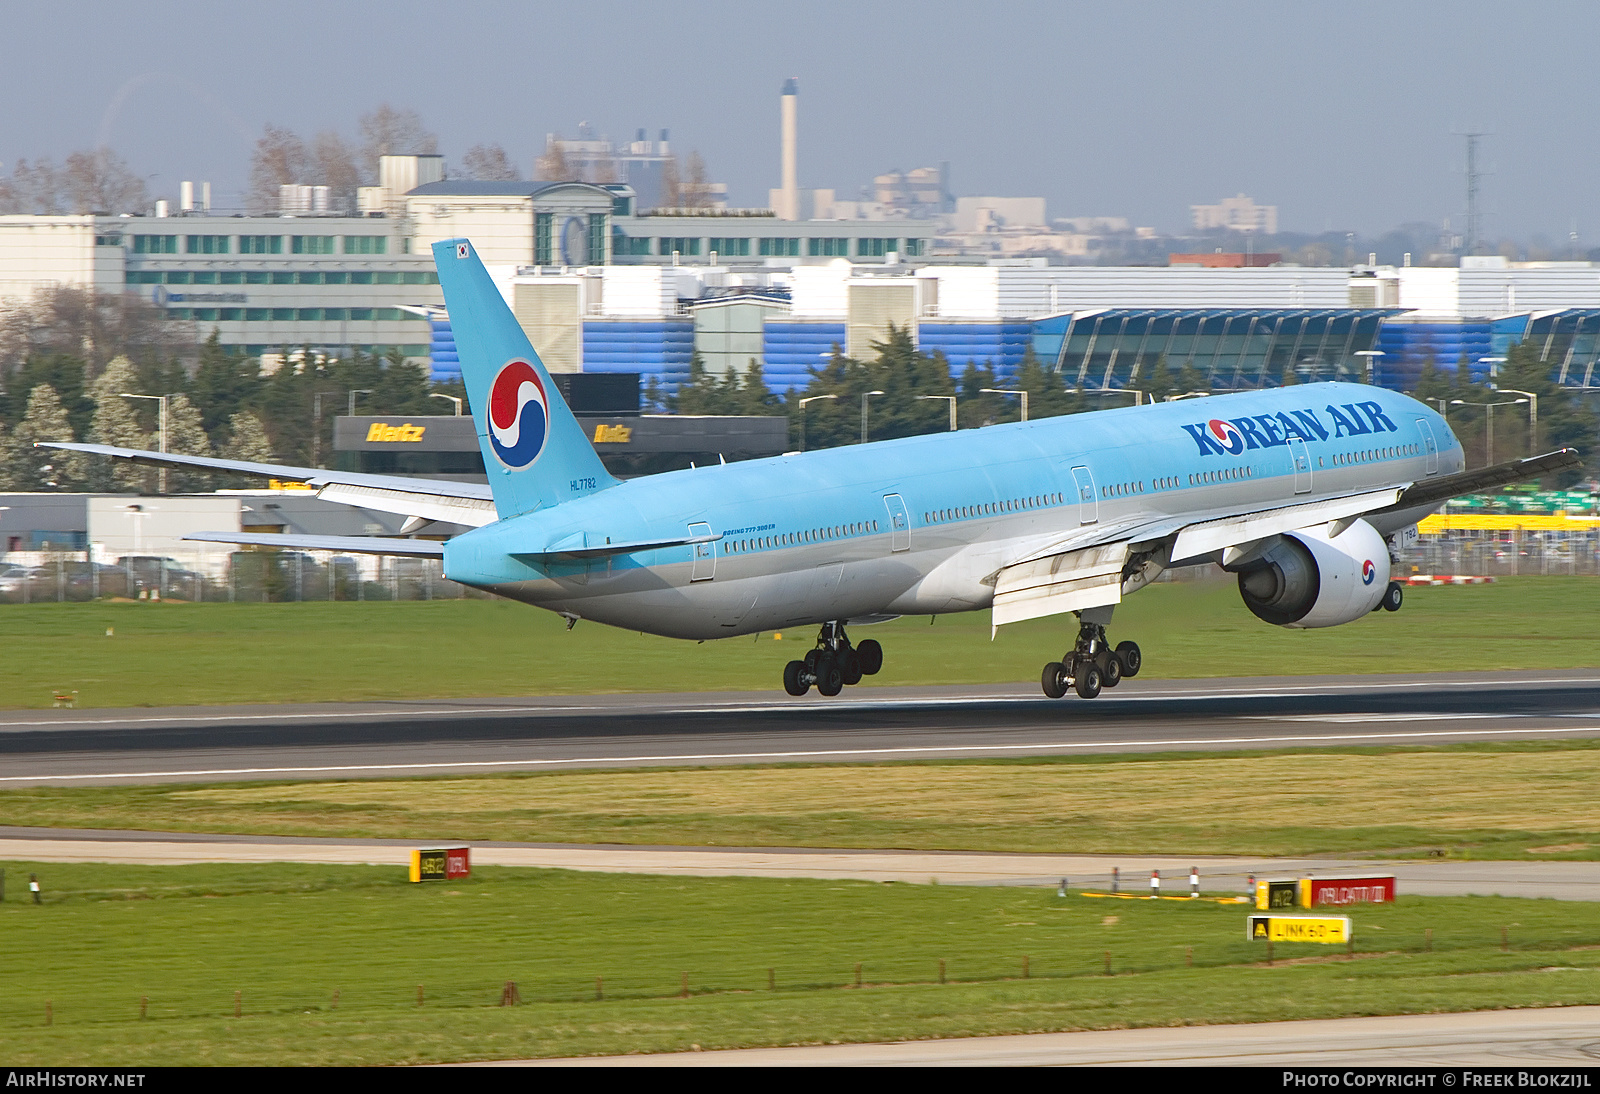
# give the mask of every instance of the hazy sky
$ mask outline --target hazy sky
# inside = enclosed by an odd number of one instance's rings
[[[668,127],[678,150],[699,149],[735,204],[762,205],[778,174],[778,93],[785,76],[800,77],[800,185],[834,188],[847,198],[883,170],[950,162],[957,194],[1045,195],[1051,215],[1119,215],[1169,231],[1187,227],[1189,205],[1242,192],[1279,207],[1283,230],[1377,232],[1410,220],[1459,222],[1464,205],[1462,129],[1484,128],[1484,236],[1563,238],[1574,226],[1587,245],[1600,244],[1600,130],[1593,122],[1600,89],[1600,5],[1590,0],[1421,0],[971,3],[582,0],[530,2],[99,2],[8,3],[0,72],[0,164],[108,143],[170,197],[182,178],[212,179],[220,204],[244,189],[252,144],[265,123],[354,134],[356,119],[381,101],[418,110],[452,163],[473,143],[500,141],[526,175],[548,131],[573,135],[580,120],[613,137]]]

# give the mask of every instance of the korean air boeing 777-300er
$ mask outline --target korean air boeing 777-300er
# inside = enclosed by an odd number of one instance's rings
[[[579,619],[681,639],[702,640],[819,624],[817,646],[782,670],[787,693],[833,695],[881,667],[885,653],[876,640],[853,641],[846,629],[903,615],[991,610],[993,626],[1069,612],[1077,616],[1077,637],[1041,673],[1046,695],[1091,697],[1140,671],[1140,647],[1106,637],[1115,606],[1170,567],[1214,562],[1235,575],[1247,609],[1269,625],[1326,628],[1401,605],[1402,585],[1390,579],[1399,548],[1418,522],[1455,496],[1578,466],[1572,449],[1471,471],[1445,419],[1422,403],[1388,390],[1348,383],[1320,383],[1123,408],[667,472],[623,481],[609,475],[468,240],[456,238],[433,246],[488,479],[486,486],[67,444],[54,447],[150,462],[246,472],[307,483],[328,500],[408,516],[403,533],[442,521],[470,527],[449,540],[215,532],[186,537],[214,542],[439,558],[449,579]]]

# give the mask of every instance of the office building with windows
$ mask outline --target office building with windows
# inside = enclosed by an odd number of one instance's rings
[[[225,346],[253,355],[311,350],[338,354],[354,349],[427,360],[430,334],[425,307],[443,303],[430,252],[415,253],[400,223],[384,216],[219,216],[202,212],[163,217],[101,216],[0,216],[0,298],[23,299],[50,285],[68,285],[105,293],[133,293],[156,304],[173,320],[195,323],[202,337],[215,328]]]

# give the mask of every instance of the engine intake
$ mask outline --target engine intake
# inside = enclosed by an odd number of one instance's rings
[[[1349,623],[1378,607],[1390,581],[1388,547],[1380,534],[1367,522],[1358,520],[1336,537],[1329,536],[1330,524],[1286,533],[1255,559],[1236,568],[1241,598],[1252,613],[1267,623],[1294,628],[1321,628]]]

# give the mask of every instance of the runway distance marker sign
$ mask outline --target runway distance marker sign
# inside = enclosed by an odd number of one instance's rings
[[[414,849],[411,854],[410,878],[412,882],[453,880],[470,876],[470,853],[468,847],[439,849]]]

